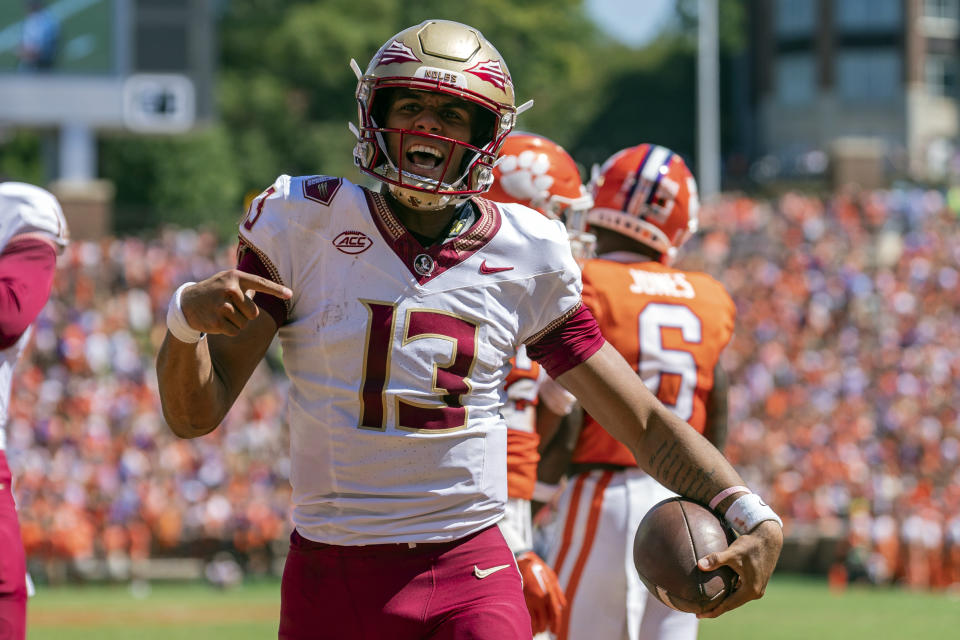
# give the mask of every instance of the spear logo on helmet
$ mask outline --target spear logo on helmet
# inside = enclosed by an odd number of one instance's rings
[[[498,89],[503,90],[509,80],[508,76],[504,72],[500,64],[499,60],[489,60],[478,63],[464,72],[470,73],[483,80],[497,87]]]
[[[422,62],[410,48],[401,42],[394,40],[390,45],[383,50],[378,60],[378,66],[397,63],[412,62]]]

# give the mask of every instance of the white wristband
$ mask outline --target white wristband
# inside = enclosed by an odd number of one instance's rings
[[[782,529],[782,521],[773,510],[757,494],[749,493],[738,497],[725,513],[724,518],[730,527],[739,534],[743,535],[750,532],[763,521],[771,520],[776,522]]]
[[[206,335],[202,332],[197,330],[190,326],[186,319],[181,306],[181,296],[184,289],[189,286],[196,284],[195,282],[186,282],[179,287],[173,295],[168,306],[166,321],[168,329],[173,336],[178,340],[185,343],[197,343]]]

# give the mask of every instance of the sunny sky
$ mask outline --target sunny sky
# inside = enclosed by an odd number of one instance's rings
[[[672,15],[674,8],[674,0],[587,0],[586,5],[590,14],[610,35],[627,44],[637,46],[645,43],[656,36],[667,19]]]

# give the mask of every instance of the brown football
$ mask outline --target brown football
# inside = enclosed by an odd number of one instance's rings
[[[641,580],[651,593],[666,605],[678,610],[691,613],[702,613],[712,610],[735,589],[739,577],[731,568],[724,566],[714,571],[704,572],[697,567],[697,561],[708,554],[726,549],[734,539],[734,535],[713,512],[693,501],[678,497],[661,501],[647,513],[639,525],[634,542],[634,562]]]

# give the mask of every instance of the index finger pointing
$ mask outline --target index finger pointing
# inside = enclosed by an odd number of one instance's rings
[[[239,286],[244,290],[250,290],[262,292],[284,300],[292,298],[292,290],[287,287],[257,275],[243,272],[238,279]]]

